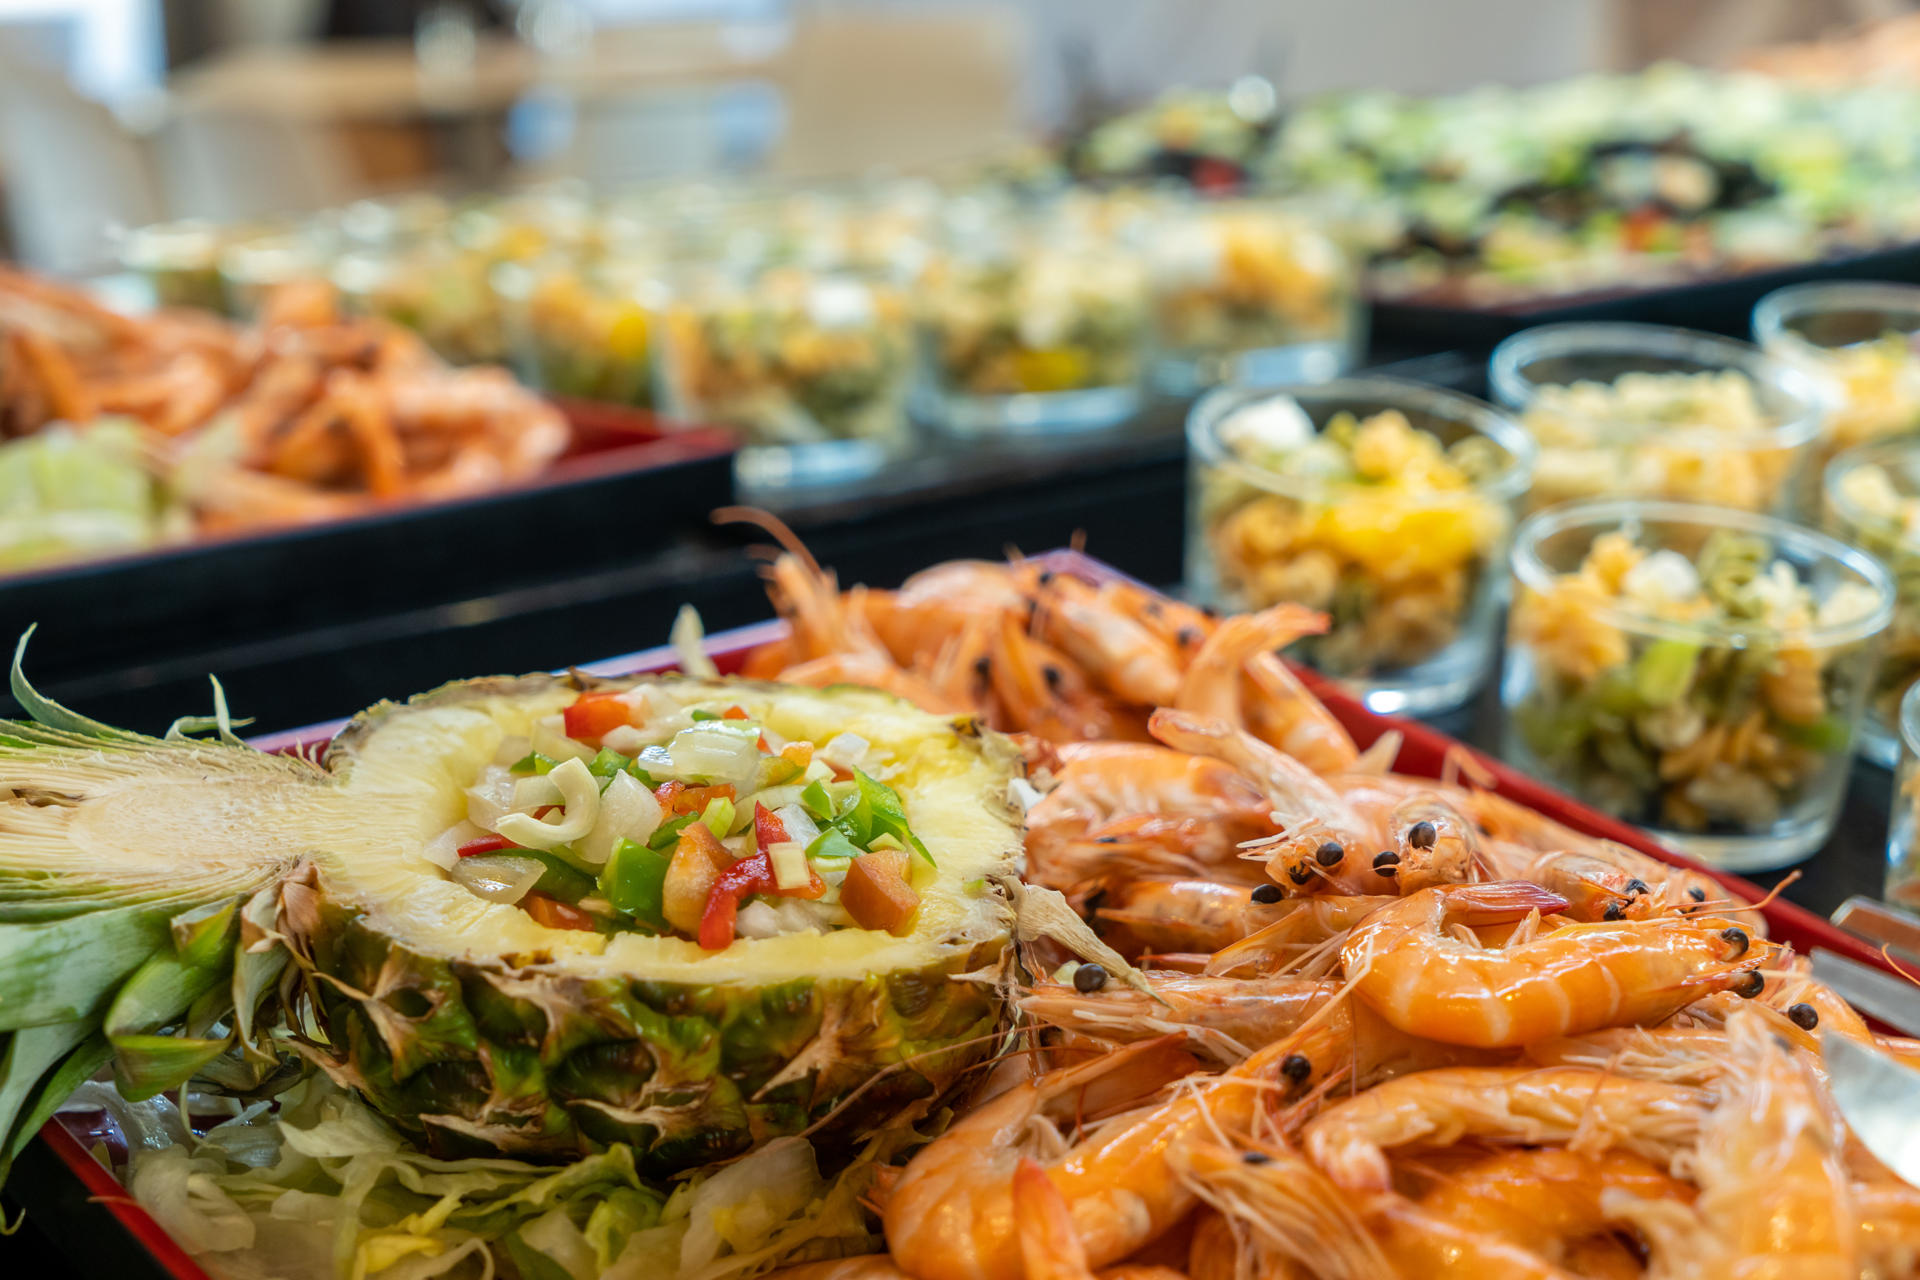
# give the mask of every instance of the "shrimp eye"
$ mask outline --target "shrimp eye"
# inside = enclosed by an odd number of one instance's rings
[[[1748,935],[1742,930],[1737,927],[1729,927],[1721,932],[1720,936],[1734,948],[1731,958],[1736,958],[1743,954],[1749,949],[1750,941]]]
[[[1297,885],[1305,885],[1312,877],[1312,870],[1304,864],[1299,864],[1290,869],[1289,878]]]
[[[1182,626],[1176,633],[1176,639],[1182,647],[1191,647],[1201,642],[1201,636],[1199,630],[1191,626]]]
[[[1256,1151],[1247,1151],[1242,1154],[1242,1162],[1249,1165],[1263,1165],[1271,1162],[1271,1157],[1264,1152]]]
[[[989,679],[991,674],[991,661],[989,656],[983,655],[977,658],[973,666],[974,672],[979,679],[984,680]]]
[[[1803,1002],[1794,1004],[1786,1010],[1786,1017],[1802,1030],[1812,1031],[1819,1023],[1819,1013],[1812,1005]]]
[[[1395,867],[1400,861],[1400,856],[1396,851],[1388,850],[1376,854],[1372,862],[1372,868],[1385,874],[1390,873],[1383,869]]]
[[[1044,587],[1050,584],[1054,576],[1053,572],[1049,570],[1043,570],[1038,576],[1036,580],[1039,586]]]
[[[1312,1064],[1305,1055],[1294,1053],[1286,1056],[1281,1063],[1281,1073],[1289,1080],[1297,1084],[1305,1080],[1312,1074]]]
[[[1603,913],[1603,919],[1607,921],[1618,921],[1623,917],[1626,905],[1625,901],[1618,899],[1609,901]]]
[[[1757,971],[1750,970],[1740,975],[1731,985],[1730,989],[1737,995],[1746,999],[1752,999],[1760,995],[1764,989],[1765,981]]]
[[[1688,889],[1688,896],[1695,902],[1704,902],[1706,899],[1706,893],[1703,888],[1696,886]]]
[[[1049,664],[1042,667],[1042,674],[1045,682],[1050,690],[1057,693],[1064,679],[1064,675],[1059,667]]]
[[[1217,609],[1209,605],[1203,604],[1197,607],[1202,616],[1212,619],[1218,618],[1219,614]]]
[[[1437,841],[1437,827],[1430,821],[1423,820],[1412,825],[1407,832],[1407,841],[1412,847],[1420,849],[1431,849]]]
[[[1638,878],[1629,880],[1625,886],[1626,893],[1630,895],[1644,895],[1650,893],[1650,887],[1642,880]]]
[[[1073,975],[1073,984],[1078,991],[1084,994],[1098,991],[1106,985],[1108,975],[1104,967],[1096,963],[1084,963],[1077,968]]]
[[[1251,892],[1251,901],[1257,904],[1268,905],[1279,902],[1283,895],[1279,886],[1274,884],[1263,884],[1254,888]]]
[[[1338,864],[1344,857],[1344,850],[1337,842],[1327,841],[1317,848],[1314,859],[1323,867],[1332,867]]]

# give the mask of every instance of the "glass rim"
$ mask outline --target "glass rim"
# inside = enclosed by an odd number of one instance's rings
[[[1862,641],[1884,630],[1890,624],[1897,595],[1891,574],[1876,558],[1833,537],[1772,516],[1701,504],[1631,498],[1607,498],[1566,503],[1548,508],[1524,520],[1515,533],[1510,558],[1513,576],[1522,587],[1545,594],[1564,574],[1551,569],[1539,556],[1539,544],[1548,538],[1586,525],[1607,533],[1634,519],[1728,530],[1765,537],[1777,548],[1790,545],[1808,558],[1835,562],[1874,589],[1879,601],[1871,613],[1845,622],[1782,630],[1762,623],[1694,622],[1663,619],[1613,602],[1595,607],[1593,615],[1623,631],[1681,641],[1745,648],[1753,641],[1774,642],[1784,638],[1818,649],[1831,649]]]
[[[1920,758],[1920,681],[1915,681],[1902,696],[1897,713],[1898,730],[1905,753]]]
[[[1885,465],[1906,455],[1920,457],[1920,438],[1903,436],[1866,442],[1842,451],[1829,461],[1822,476],[1822,494],[1830,510],[1853,527],[1868,529],[1892,538],[1898,546],[1920,550],[1920,532],[1910,536],[1900,531],[1895,522],[1884,516],[1863,510],[1841,491],[1841,481],[1846,475],[1864,465]],[[1905,496],[1920,497],[1920,487],[1914,494]]]
[[[1501,409],[1474,397],[1408,380],[1384,376],[1360,376],[1317,382],[1254,387],[1223,385],[1206,392],[1191,406],[1184,429],[1193,457],[1209,466],[1231,470],[1258,487],[1287,496],[1307,498],[1324,491],[1324,481],[1308,477],[1286,477],[1234,455],[1219,438],[1219,429],[1234,412],[1256,403],[1285,397],[1306,411],[1309,401],[1337,398],[1378,403],[1375,412],[1409,408],[1453,421],[1492,441],[1508,454],[1508,464],[1496,474],[1472,486],[1471,492],[1500,500],[1514,500],[1530,486],[1537,447],[1531,436]]]
[[[1535,326],[1509,336],[1496,346],[1488,359],[1489,398],[1519,419],[1544,387],[1570,384],[1536,382],[1522,371],[1526,365],[1544,358],[1589,354],[1691,359],[1702,364],[1733,368],[1791,402],[1793,410],[1771,425],[1754,431],[1730,431],[1701,427],[1681,427],[1661,432],[1660,442],[1711,446],[1715,451],[1748,448],[1797,448],[1819,435],[1830,397],[1812,376],[1776,358],[1754,343],[1694,329],[1634,322],[1576,321]],[[1618,446],[1630,450],[1635,443]]]
[[[1768,293],[1755,305],[1750,322],[1754,340],[1764,350],[1770,341],[1790,344],[1819,353],[1844,348],[1855,344],[1829,345],[1813,342],[1788,327],[1791,320],[1825,311],[1870,310],[1911,310],[1915,324],[1902,332],[1920,332],[1920,285],[1886,281],[1828,280],[1786,286]]]

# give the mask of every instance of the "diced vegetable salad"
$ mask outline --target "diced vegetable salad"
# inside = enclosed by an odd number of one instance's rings
[[[537,721],[529,737],[511,739],[467,790],[467,817],[428,845],[426,856],[481,899],[518,905],[544,927],[682,937],[716,952],[741,939],[852,928],[909,932],[920,900],[915,883],[933,870],[933,857],[913,831],[899,794],[883,780],[892,772],[886,754],[850,731],[817,743],[784,739],[737,705],[691,706],[651,700],[642,689],[584,692],[564,712]]]

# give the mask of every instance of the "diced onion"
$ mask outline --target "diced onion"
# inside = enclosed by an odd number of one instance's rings
[[[536,859],[504,854],[500,855],[481,855],[457,860],[449,872],[450,878],[476,895],[489,901],[511,905],[519,902],[538,882],[546,868]]]
[[[691,604],[683,604],[680,609],[670,630],[669,640],[686,675],[703,678],[713,678],[719,675],[718,668],[704,650],[704,628],[698,612]]]
[[[761,789],[751,794],[750,801],[765,805],[770,811],[778,810],[784,806],[789,806],[797,803],[804,789],[803,786],[782,784]]]
[[[773,907],[763,901],[756,900],[740,908],[736,918],[736,935],[749,938],[771,938],[782,932],[780,917]]]
[[[602,743],[604,747],[630,757],[638,756],[648,745],[650,739],[643,731],[633,726],[617,726],[602,736]]]
[[[835,776],[834,769],[817,755],[810,761],[803,775],[804,782],[822,781],[826,782],[834,780]]]
[[[772,809],[774,816],[779,819],[790,840],[805,846],[810,845],[820,834],[819,828],[810,815],[797,803],[787,802]],[[763,803],[772,803],[761,797],[755,797]]]
[[[870,745],[866,739],[850,732],[843,732],[835,735],[817,753],[831,763],[850,768],[858,764],[864,757]]]
[[[564,795],[552,774],[543,775],[530,775],[519,778],[513,783],[508,809],[526,811],[549,805],[564,804]],[[481,823],[486,826],[493,827],[492,823]]]
[[[662,819],[661,807],[652,792],[631,775],[623,772],[616,774],[600,797],[600,812],[593,829],[574,846],[581,861],[594,866],[605,865],[619,839],[628,839],[642,844],[656,830]]]
[[[570,759],[591,760],[596,752],[566,735],[564,716],[556,714],[538,719],[533,726],[530,740],[532,751],[558,761]]]
[[[460,846],[474,840],[482,838],[487,834],[487,830],[471,821],[461,821],[422,846],[422,855],[427,861],[445,870],[450,870],[461,861],[458,851]]]
[[[1042,797],[1040,792],[1024,778],[1016,777],[1009,781],[1009,800],[1023,813],[1029,811]]]
[[[674,768],[683,779],[710,778],[744,787],[756,777],[760,758],[757,745],[757,735],[721,727],[722,721],[705,721],[678,732],[668,745],[667,752]]]
[[[532,750],[531,739],[529,735],[509,735],[503,738],[494,758],[494,764],[506,768],[521,760]]]
[[[599,781],[579,759],[570,759],[558,766],[548,776],[559,788],[566,806],[561,822],[552,823],[536,819],[525,813],[514,813],[503,816],[496,828],[497,832],[522,847],[546,850],[581,839],[591,831],[598,820],[600,805]]]
[[[515,807],[514,794],[518,778],[504,767],[495,764],[484,770],[474,784],[465,789],[467,800],[467,815],[470,821],[480,827],[491,831],[500,817]]]
[[[808,885],[810,879],[804,844],[791,841],[771,843],[767,851],[776,886],[783,890],[793,890],[803,888]]]

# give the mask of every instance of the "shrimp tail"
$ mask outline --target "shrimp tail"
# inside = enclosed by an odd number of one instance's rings
[[[1449,917],[1471,927],[1512,923],[1524,919],[1530,912],[1537,911],[1543,916],[1560,914],[1570,906],[1568,899],[1529,881],[1496,881],[1454,886],[1448,900]]]

